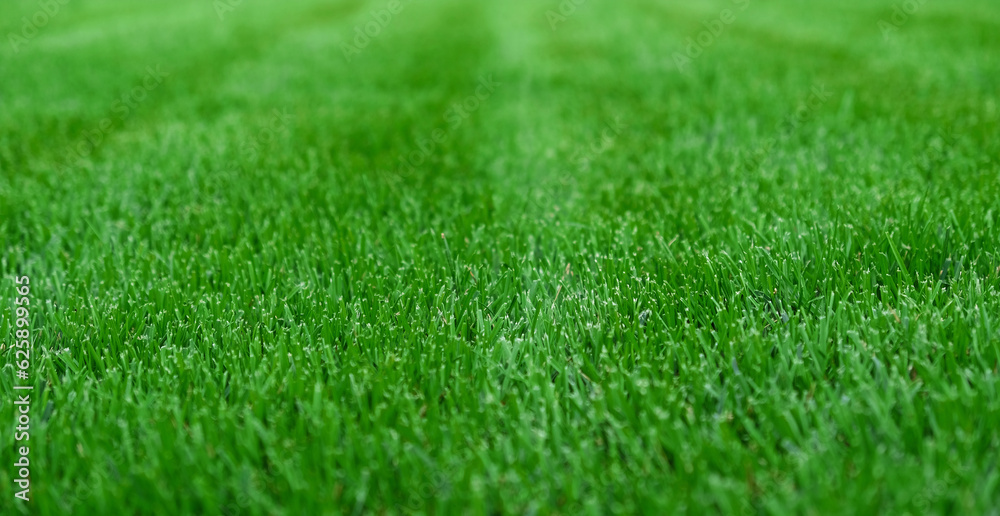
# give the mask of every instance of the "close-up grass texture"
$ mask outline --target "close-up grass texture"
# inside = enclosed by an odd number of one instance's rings
[[[491,2],[448,0],[2,0],[0,18],[0,515],[723,514],[1000,514],[1000,11],[996,0],[499,0]]]

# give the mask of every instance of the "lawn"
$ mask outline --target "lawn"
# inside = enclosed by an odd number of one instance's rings
[[[0,22],[0,515],[649,514],[997,514],[1000,501],[1000,19],[995,0],[798,0],[626,1],[292,0],[4,1]]]

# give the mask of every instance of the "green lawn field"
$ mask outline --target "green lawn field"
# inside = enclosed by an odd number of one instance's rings
[[[9,0],[0,8],[0,515],[716,514],[1000,514],[1000,13],[995,0],[729,0],[695,1],[221,0]]]

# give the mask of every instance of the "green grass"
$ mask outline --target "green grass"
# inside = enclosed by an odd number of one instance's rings
[[[990,0],[927,1],[886,38],[878,24],[895,13],[889,1],[585,2],[552,29],[547,14],[558,2],[411,1],[349,62],[342,47],[385,1],[246,1],[220,19],[210,0],[125,2],[72,0],[16,52],[7,37],[40,7],[32,2],[4,2],[0,54],[0,483],[1,514],[337,514],[456,513],[995,514],[1000,503],[1000,137],[1000,16]],[[14,499],[14,384],[14,277],[31,280],[31,503]],[[673,56],[728,7],[737,18],[681,72]],[[495,85],[464,118],[453,110],[491,76]],[[149,90],[141,88],[149,66],[169,74]],[[92,153],[85,137],[101,133]]]

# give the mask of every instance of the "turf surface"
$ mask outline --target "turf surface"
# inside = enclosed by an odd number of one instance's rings
[[[987,0],[890,2],[841,1],[585,2],[333,1],[236,2],[70,0],[36,28],[38,3],[6,1],[0,9],[0,166],[0,391],[0,514],[44,514],[673,513],[987,513],[1000,505],[1000,296],[1000,111],[1000,12]],[[16,469],[14,385],[31,385],[31,502],[14,498]],[[15,277],[30,277],[31,378],[15,378]]]

